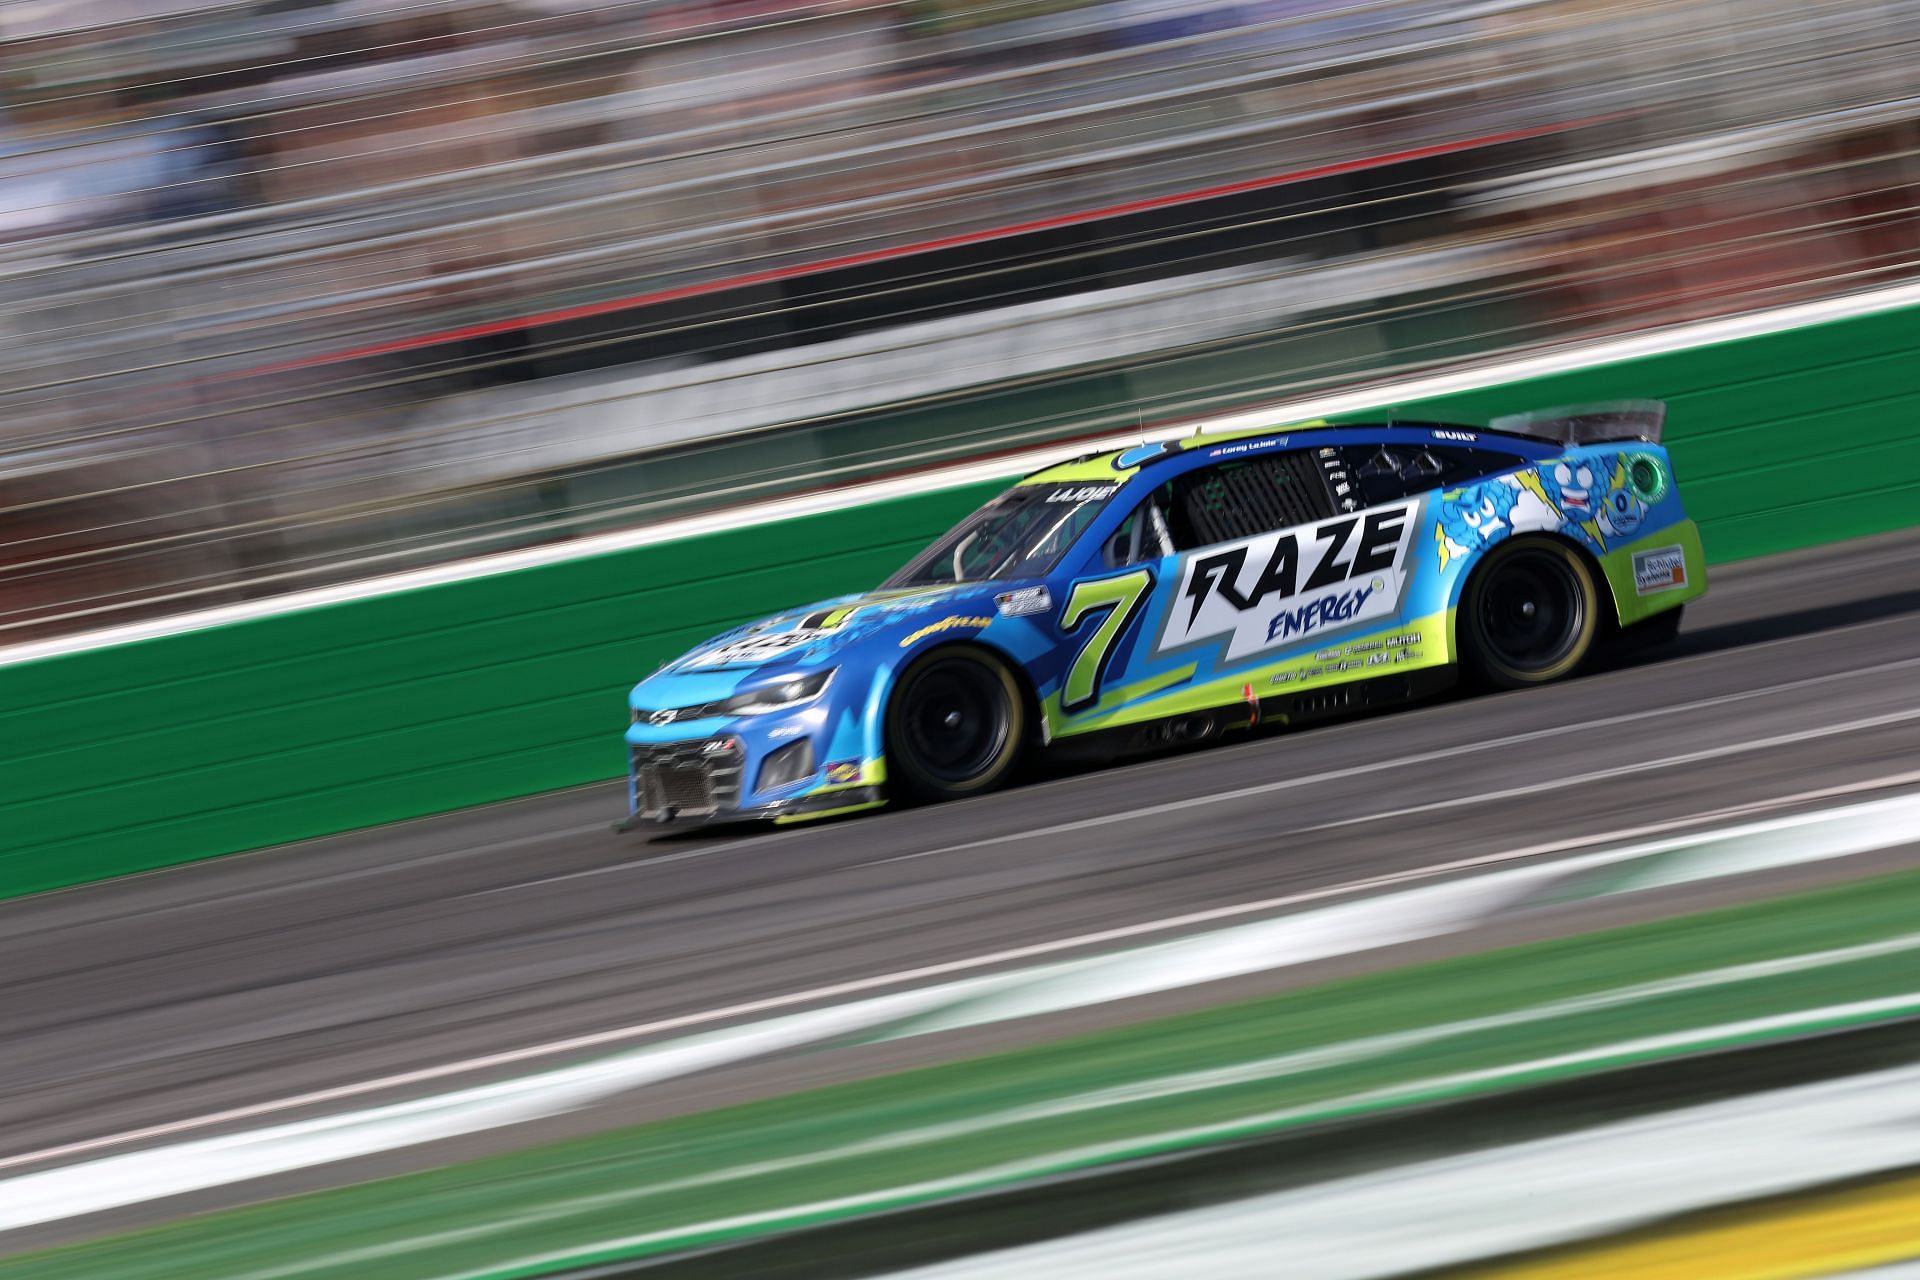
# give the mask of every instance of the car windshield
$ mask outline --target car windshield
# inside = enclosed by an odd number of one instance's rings
[[[1002,494],[965,519],[883,584],[888,588],[1014,579],[1047,573],[1118,490],[1118,483],[1021,485]]]

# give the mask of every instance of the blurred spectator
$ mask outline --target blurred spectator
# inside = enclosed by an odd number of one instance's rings
[[[595,512],[653,510],[644,456],[667,424],[620,418],[575,440],[530,400],[544,383],[586,405],[617,400],[651,369],[690,368],[722,406],[770,362],[835,385],[874,386],[869,417],[786,420],[782,404],[751,405],[757,427],[789,425],[805,468],[893,467],[929,448],[847,350],[808,375],[808,348],[931,341],[917,325],[1051,308],[1114,323],[1120,289],[1349,267],[1366,292],[1336,314],[1218,317],[1154,329],[1156,394],[1219,403],[1208,372],[1243,356],[1260,374],[1230,392],[1255,400],[1433,360],[1658,324],[1912,275],[1919,254],[1909,6],[1841,0],[1520,0],[1465,8],[1438,0],[899,0],[704,0],[409,0],[18,0],[0,6],[0,567],[0,644],[46,617],[110,598],[114,618],[552,537],[576,480]],[[999,385],[990,368],[975,374],[1000,426],[958,428],[941,453],[1078,433],[1127,409],[1127,383],[1078,382],[1081,346],[1063,340],[1058,367]],[[759,461],[682,445],[691,502]],[[1255,357],[1310,327],[1327,354],[1276,365]],[[1113,386],[1114,404],[1053,401],[1046,382]],[[1032,384],[1037,425],[1000,419],[997,405]],[[1493,244],[1504,266],[1493,279],[1449,275]],[[800,464],[767,483],[816,483]],[[538,492],[538,524],[515,515]]]

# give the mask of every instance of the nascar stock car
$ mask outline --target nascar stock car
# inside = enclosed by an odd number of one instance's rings
[[[1685,603],[1707,588],[1702,548],[1659,442],[1664,406],[1638,402],[1518,415],[1484,427],[1401,422],[1367,425],[1302,424],[1195,436],[1074,458],[1028,476],[958,524],[876,590],[779,614],[725,633],[664,666],[630,693],[630,815],[625,823],[810,818],[876,807],[892,799],[936,800],[982,793],[1007,780],[1028,752],[1076,752],[1108,757],[1207,739],[1262,723],[1291,723],[1427,694],[1463,676],[1498,689],[1542,684],[1577,671],[1604,641],[1671,639]]]

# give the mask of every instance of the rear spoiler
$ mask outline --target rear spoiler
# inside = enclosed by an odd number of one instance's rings
[[[1496,418],[1488,423],[1488,430],[1538,439],[1569,446],[1631,441],[1660,443],[1666,409],[1664,402],[1653,400],[1612,402],[1538,410]]]

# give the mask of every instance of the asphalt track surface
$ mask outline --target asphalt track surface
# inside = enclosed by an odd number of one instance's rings
[[[992,797],[776,832],[645,838],[612,834],[622,789],[598,786],[1,904],[0,1174],[45,1166],[35,1155],[74,1142],[117,1151],[124,1132],[496,1053],[1203,911],[1709,815],[1776,811],[1830,793],[1865,795],[1920,785],[1920,535],[1898,535],[1723,568],[1673,647],[1648,660],[1526,693],[1454,698],[1353,721],[1277,733],[1114,768],[1050,777]],[[612,1106],[512,1132],[217,1198],[223,1204],[629,1121],[645,1108]],[[1073,1025],[1067,1014],[1036,1030],[951,1032],[910,1053],[951,1057]],[[775,1068],[735,1083],[740,1095],[802,1083],[806,1067]],[[728,1097],[725,1083],[702,1079],[663,1095],[693,1107]],[[569,1060],[535,1053],[490,1073],[524,1072]],[[1827,877],[1886,867],[1884,856],[1825,869]],[[487,1078],[458,1072],[414,1092]],[[0,1253],[43,1241],[0,1237]]]

